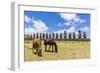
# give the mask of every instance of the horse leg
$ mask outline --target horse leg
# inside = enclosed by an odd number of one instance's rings
[[[32,48],[32,53],[34,53],[34,48]]]
[[[45,51],[47,51],[47,45],[45,45]]]
[[[42,57],[42,50],[40,49],[38,53],[38,56]]]
[[[34,44],[32,47],[32,53],[34,53]]]
[[[53,51],[53,44],[52,46],[52,53]]]
[[[51,45],[49,45],[49,50],[47,51],[50,51]]]
[[[55,42],[55,51],[57,54],[58,51],[57,44]]]
[[[36,54],[36,48],[35,44],[32,48],[33,55],[34,54]]]
[[[38,56],[38,48],[36,48],[36,53]]]

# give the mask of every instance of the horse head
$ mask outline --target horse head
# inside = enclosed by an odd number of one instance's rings
[[[47,43],[47,40],[45,38],[44,40],[44,45],[48,44]]]

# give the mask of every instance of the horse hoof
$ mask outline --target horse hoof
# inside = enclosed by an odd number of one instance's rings
[[[42,57],[42,55],[37,55],[40,57]]]
[[[37,52],[33,53],[36,54],[36,53]]]
[[[42,55],[39,56],[42,57]]]
[[[57,53],[58,53],[58,51],[54,51]]]

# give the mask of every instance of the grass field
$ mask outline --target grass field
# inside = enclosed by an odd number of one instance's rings
[[[32,48],[31,50],[32,46],[32,40],[25,40],[25,44],[24,47],[25,45],[24,54],[25,54],[24,59],[25,62],[32,61],[37,61],[52,60],[64,60],[79,59],[86,59],[90,58],[90,41],[56,41],[57,43],[58,49],[58,53],[51,52],[47,52],[43,51],[45,50],[43,43],[43,42],[42,40],[42,45],[41,49],[42,47],[42,52],[43,56],[41,57],[38,56],[32,53]]]

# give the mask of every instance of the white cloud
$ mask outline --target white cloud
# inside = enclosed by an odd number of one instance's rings
[[[77,23],[83,23],[87,21],[82,19],[76,14],[74,13],[60,13],[58,14],[62,17],[60,18],[63,18],[65,22],[63,22],[65,23],[61,25],[64,25],[68,26],[71,25],[77,25]]]
[[[76,30],[74,26],[70,27],[68,30],[67,28],[67,32],[71,33],[69,32],[75,32]]]
[[[80,20],[80,23],[85,23],[87,21],[85,20]]]
[[[84,27],[83,30],[83,31],[88,32],[89,30],[89,28],[88,27]]]
[[[63,24],[59,23],[58,22],[58,26],[65,26]]]
[[[59,23],[58,26],[67,26],[72,25],[68,22],[64,22],[66,23],[61,23],[63,24]]]
[[[25,28],[25,34],[31,34],[35,32],[36,32],[36,30],[32,28]]]
[[[89,27],[81,27],[79,30],[83,31],[88,32],[90,31]]]
[[[32,21],[34,29],[38,32],[42,32],[48,30],[48,28],[44,22],[40,20],[34,20]]]
[[[31,18],[25,15],[24,18],[25,22],[27,23],[31,22]]]
[[[65,29],[63,29],[61,30],[55,31],[55,33],[63,33]]]
[[[71,20],[76,18],[76,14],[66,13],[60,13],[61,18],[63,18],[65,20]]]
[[[33,27],[25,28],[25,34],[30,34],[38,32],[44,32],[48,30],[48,28],[44,22],[40,20],[35,20],[33,17],[32,19],[28,17],[27,21],[28,23],[31,19],[31,22]],[[27,16],[26,17],[27,19]],[[28,25],[28,24],[27,23],[27,25]]]
[[[69,28],[70,29],[64,29],[56,31],[54,32],[57,33],[64,33],[65,30],[69,33],[77,31],[75,30],[77,29],[73,26]]]
[[[69,22],[65,22],[63,25],[70,26],[68,25],[73,25]]]

